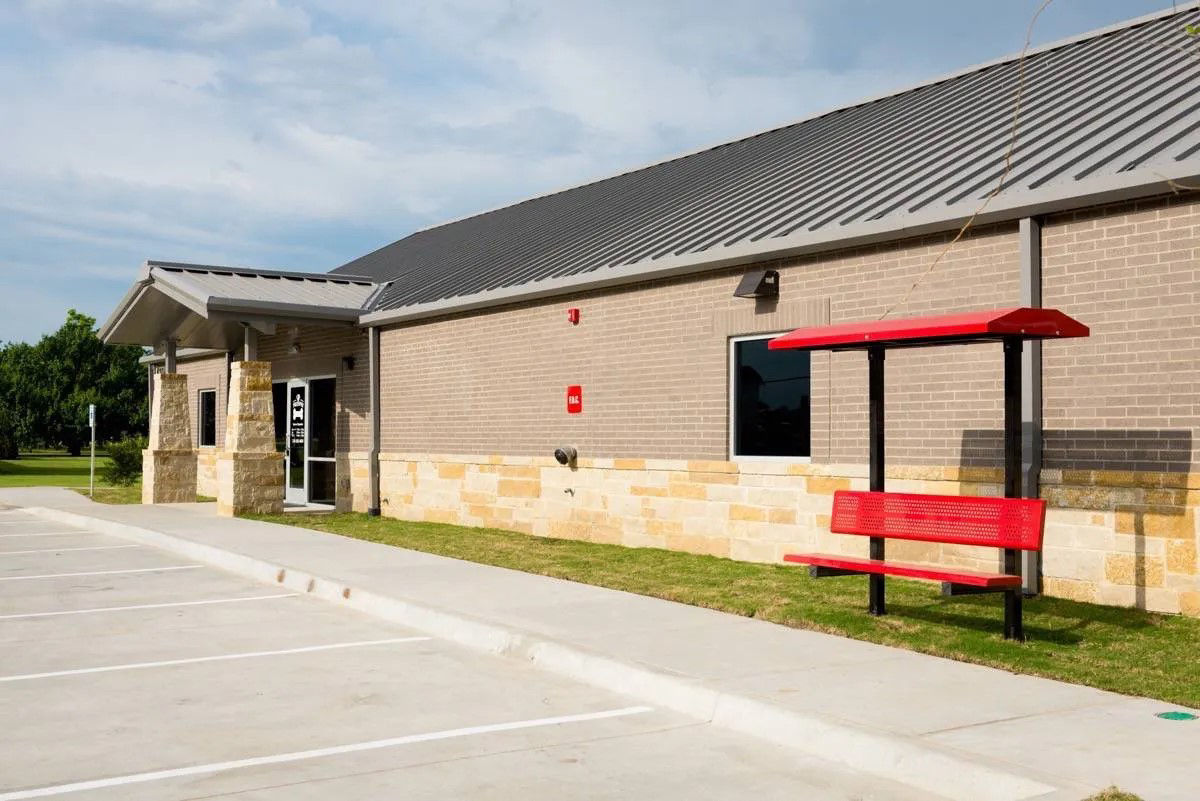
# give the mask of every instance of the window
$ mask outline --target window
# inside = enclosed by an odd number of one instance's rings
[[[775,335],[730,339],[730,457],[806,458],[810,456],[810,390],[811,360],[809,352],[794,350],[769,351],[766,343]]]
[[[199,390],[199,410],[198,443],[200,447],[215,447],[216,443],[216,390]]]

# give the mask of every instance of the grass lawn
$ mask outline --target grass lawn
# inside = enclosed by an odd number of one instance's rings
[[[1133,794],[1122,791],[1119,788],[1111,787],[1099,793],[1084,800],[1085,801],[1143,801],[1140,797]]]
[[[961,660],[1200,708],[1200,620],[1042,597],[1025,601],[1025,627],[1029,642],[1020,644],[1003,640],[1001,595],[942,598],[937,584],[888,578],[889,615],[876,619],[866,614],[867,590],[865,577],[810,579],[803,568],[739,562],[721,558],[666,551],[533,537],[512,532],[375,518],[353,513],[258,516],[263,519],[387,544],[657,597],[793,626],[832,633]]]
[[[50,486],[71,488],[83,495],[88,495],[89,473],[89,455],[73,457],[61,452],[35,452],[23,455],[17,460],[0,460],[0,488]],[[97,452],[96,463],[96,479],[94,500],[101,503],[118,504],[133,504],[141,502],[141,481],[128,486],[108,485],[99,478],[101,469],[108,461],[107,457]],[[210,501],[214,499],[198,495],[197,501]]]
[[[89,455],[74,457],[62,452],[34,452],[22,455],[18,460],[0,460],[0,488],[44,486],[77,487],[87,487],[89,482]],[[96,473],[98,479],[102,467],[108,463],[107,457],[97,452],[96,461]]]

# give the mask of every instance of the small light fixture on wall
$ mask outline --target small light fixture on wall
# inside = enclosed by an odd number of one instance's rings
[[[289,353],[293,355],[299,354],[301,351],[301,344],[297,341],[293,341],[289,348]]]
[[[342,363],[344,367],[347,371],[354,371],[356,361],[354,356],[351,355],[342,357]]]
[[[743,276],[734,292],[734,297],[774,299],[779,297],[779,274],[777,270],[752,270]]]
[[[560,465],[569,466],[573,466],[577,459],[577,450],[572,446],[561,446],[555,449],[554,454],[555,459]]]

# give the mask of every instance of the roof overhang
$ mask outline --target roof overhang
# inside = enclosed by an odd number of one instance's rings
[[[1003,341],[1007,339],[1034,340],[1090,336],[1088,327],[1056,309],[1024,307],[902,319],[886,319],[801,328],[772,339],[768,345],[769,349],[831,350],[835,351],[880,348],[888,349]]]
[[[380,288],[369,279],[350,276],[194,265],[153,261],[145,263],[137,280],[97,333],[105,343],[134,344],[155,346],[169,339],[186,348],[231,350],[243,344],[247,325],[264,334],[274,334],[278,326],[356,326],[363,308]]]

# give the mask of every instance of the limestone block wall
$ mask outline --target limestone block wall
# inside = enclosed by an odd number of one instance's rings
[[[787,551],[810,550],[866,556],[867,539],[828,533],[832,493],[838,489],[868,489],[865,466],[695,460],[580,459],[576,470],[560,466],[550,458],[383,453],[380,458],[382,514],[395,518],[507,529],[542,536],[687,551],[750,561],[778,562]],[[1047,471],[1043,494],[1049,503],[1044,554],[1045,592],[1055,596],[1200,616],[1200,579],[1197,575],[1196,505],[1200,505],[1200,474],[1181,479],[1165,473],[1115,474],[1106,471]],[[888,490],[941,494],[1000,495],[1003,481],[998,469],[900,466],[888,469]],[[994,571],[1000,562],[998,550],[923,543],[888,543],[888,557]]]
[[[196,451],[196,495],[212,498],[217,497],[217,469],[219,450],[215,448],[201,448]]]
[[[228,516],[250,513],[274,513],[282,510],[284,493],[283,455],[275,450],[271,363],[260,361],[241,361],[232,363],[225,445],[217,460],[217,514]]]
[[[195,502],[196,480],[196,460],[192,442],[188,397],[188,376],[181,374],[158,373],[154,377],[153,396],[147,449],[143,450],[143,469],[142,502],[147,504],[187,502]]]
[[[346,486],[345,497],[343,497],[341,479],[341,457],[339,457],[339,484],[338,507],[339,511],[345,510],[365,513],[368,509],[370,504],[369,461],[369,453],[355,451],[345,455],[345,474]]]

